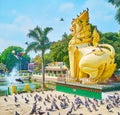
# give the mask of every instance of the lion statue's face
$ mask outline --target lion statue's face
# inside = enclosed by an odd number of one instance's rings
[[[70,29],[70,30],[72,33],[70,34],[75,35],[80,34],[78,33],[82,30],[82,26],[83,27],[81,22],[79,21],[81,20],[74,20],[72,21],[72,25]]]
[[[70,30],[72,33],[70,34],[75,35],[76,31],[76,26],[75,22],[72,22],[72,26],[71,26]]]

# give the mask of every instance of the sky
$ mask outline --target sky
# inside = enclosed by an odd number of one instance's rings
[[[26,42],[30,42],[32,38],[28,38],[27,35],[30,32],[28,31],[34,29],[37,25],[42,28],[48,27],[52,27],[54,29],[48,35],[50,41],[55,41],[60,40],[62,36],[66,31],[67,34],[71,34],[70,33],[69,27],[70,29],[72,19],[74,18],[87,8],[89,8],[89,13],[90,21],[93,25],[97,25],[98,30],[102,32],[118,32],[120,29],[120,27],[114,17],[117,9],[109,3],[108,4],[108,0],[0,0],[0,52],[1,52],[5,49],[10,46],[19,46],[25,49],[26,49],[25,41]],[[32,57],[36,57],[34,56],[37,55],[32,52],[28,54]],[[65,19],[63,20],[65,21],[60,21],[61,18]]]

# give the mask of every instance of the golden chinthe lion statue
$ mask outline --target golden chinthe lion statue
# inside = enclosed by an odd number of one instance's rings
[[[70,40],[68,49],[69,51],[70,69],[70,73],[72,78],[74,78],[74,80],[79,81],[82,83],[87,84],[106,83],[112,75],[113,74],[116,67],[116,65],[114,62],[115,51],[113,47],[111,45],[107,44],[99,44],[100,36],[96,28],[95,27],[92,33],[91,28],[91,27],[89,23],[89,14],[88,9],[84,11],[77,17],[78,18],[72,20],[72,25],[70,29],[72,33],[72,39]]]

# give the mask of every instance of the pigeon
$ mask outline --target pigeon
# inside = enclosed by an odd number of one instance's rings
[[[3,101],[8,102],[6,98],[3,99],[5,100]]]
[[[73,96],[76,98],[76,95]]]
[[[92,105],[94,103],[88,98],[88,103],[89,101]]]
[[[103,105],[104,105],[104,100],[100,100],[100,104]]]
[[[46,99],[45,97],[45,101],[51,103],[51,102],[48,98]]]
[[[116,100],[119,99],[119,94],[118,93],[114,93],[114,97]]]
[[[42,97],[40,97],[39,96],[38,101],[42,101]]]
[[[68,97],[66,95],[67,102],[70,103],[70,101]]]
[[[20,104],[15,104],[16,107],[20,107]]]
[[[32,94],[29,95],[32,97]]]
[[[53,97],[53,101],[57,102],[58,101],[54,98]]]
[[[98,100],[94,98],[95,99],[93,99],[95,103],[97,106],[98,107],[100,107],[98,103]]]
[[[17,96],[14,96],[14,100],[16,103],[18,99]]]
[[[52,104],[50,108],[46,108],[46,111],[53,111],[53,106]]]
[[[80,104],[78,104],[76,108],[76,110],[80,108]]]
[[[53,101],[52,103],[55,108],[55,109],[59,110],[59,108],[55,102]]]
[[[90,111],[88,112],[92,112],[91,108],[89,107],[86,108]]]
[[[38,108],[36,109],[40,111],[42,108],[42,106],[41,106]]]
[[[47,99],[50,100],[50,98],[47,94]]]
[[[27,96],[29,99],[28,93]]]
[[[25,97],[25,103],[29,104],[28,103],[29,101],[30,100]]]
[[[47,111],[47,115],[50,115],[49,111],[48,113]]]
[[[94,103],[93,102],[92,106],[95,111],[97,111],[97,109]]]
[[[43,104],[46,106],[46,104],[44,100]]]
[[[22,99],[24,99],[23,94],[22,97],[21,95]]]
[[[30,113],[30,115],[31,115],[35,113],[36,113],[36,105],[34,105]]]
[[[75,107],[74,103],[72,101],[72,107],[74,110],[75,111],[76,110]]]
[[[14,115],[20,115],[16,110]]]
[[[71,106],[71,108],[67,113],[66,115],[71,115],[73,108]]]
[[[106,103],[110,103],[109,99],[106,98],[105,102],[106,100]]]
[[[108,103],[106,107],[109,112],[112,112],[111,108],[113,108],[113,107],[109,102],[109,105]]]
[[[38,114],[40,115],[42,115],[46,112],[41,111],[38,111]]]
[[[62,109],[66,109],[66,107],[67,107],[65,103],[60,102],[60,105]]]

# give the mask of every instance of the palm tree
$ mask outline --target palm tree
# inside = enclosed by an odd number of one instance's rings
[[[50,27],[43,28],[45,29],[43,31],[40,27],[36,26],[33,30],[30,30],[27,36],[30,38],[32,38],[34,41],[27,44],[26,53],[27,53],[32,50],[36,51],[34,52],[41,51],[42,55],[42,87],[44,90],[45,86],[45,79],[44,64],[44,55],[46,50],[49,49],[51,43],[48,38],[47,35],[51,30],[54,30]]]

